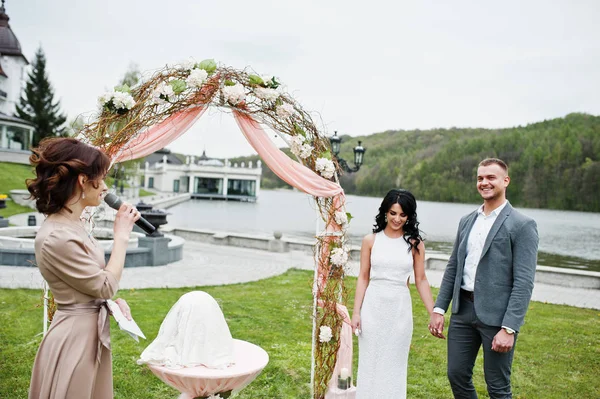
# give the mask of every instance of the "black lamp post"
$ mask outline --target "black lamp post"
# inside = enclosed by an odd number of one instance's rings
[[[119,167],[118,164],[115,168],[114,179],[113,184],[114,192],[116,193],[118,192],[119,174]]]
[[[358,141],[358,145],[353,149],[354,155],[354,168],[349,167],[347,163],[344,159],[338,157],[340,150],[342,138],[337,135],[337,131],[335,131],[333,136],[330,137],[330,141],[333,153],[342,169],[343,170],[348,173],[353,173],[358,171],[363,163],[364,156],[366,149],[361,145],[362,141]]]

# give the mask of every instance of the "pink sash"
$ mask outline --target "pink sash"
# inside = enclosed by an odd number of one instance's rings
[[[77,315],[94,313],[98,313],[97,327],[98,329],[98,342],[96,358],[98,363],[100,363],[101,357],[101,347],[104,346],[109,350],[111,349],[110,340],[110,319],[109,321],[110,314],[105,300],[97,299],[87,303],[83,303],[64,305],[57,304],[58,311],[60,311],[70,315]]]

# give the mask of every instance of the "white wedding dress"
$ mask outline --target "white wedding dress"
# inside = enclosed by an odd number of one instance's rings
[[[394,239],[387,236],[382,232],[377,233],[371,252],[370,281],[365,294],[361,310],[361,333],[359,337],[359,356],[356,399],[406,399],[407,375],[407,364],[413,328],[412,305],[407,280],[411,274],[413,267],[412,253],[408,251],[409,245],[402,237]]]
[[[162,323],[157,337],[141,354],[138,364],[150,364],[173,368],[192,367],[202,365],[209,368],[225,368],[235,363],[233,353],[234,343],[226,321],[218,304],[213,297],[203,291],[193,291],[183,295],[170,310]]]

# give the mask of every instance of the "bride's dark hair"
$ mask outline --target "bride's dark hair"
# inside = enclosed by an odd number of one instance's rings
[[[97,189],[99,184],[98,180],[103,178],[110,166],[110,160],[106,154],[98,149],[73,138],[48,138],[41,141],[38,147],[32,149],[32,154],[29,159],[31,164],[35,167],[36,179],[27,179],[26,184],[31,196],[36,202],[36,207],[39,212],[49,215],[58,212],[64,208],[70,211],[66,202],[74,195],[79,174],[84,174]]]
[[[406,223],[403,227],[404,233],[403,238],[410,246],[409,251],[414,249],[419,253],[418,246],[423,239],[422,238],[418,227],[420,223],[418,222],[416,210],[417,206],[416,200],[413,194],[407,190],[401,189],[393,189],[388,192],[384,198],[379,209],[379,213],[376,215],[373,233],[377,233],[384,230],[387,224],[386,219],[386,214],[394,204],[399,204],[408,218]]]

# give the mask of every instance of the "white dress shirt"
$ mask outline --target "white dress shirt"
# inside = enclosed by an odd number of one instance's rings
[[[506,201],[486,216],[483,211],[484,205],[481,205],[477,211],[477,218],[470,232],[467,244],[467,253],[463,273],[461,288],[468,291],[474,292],[475,277],[477,269],[486,240],[492,226],[500,213],[508,202]]]

